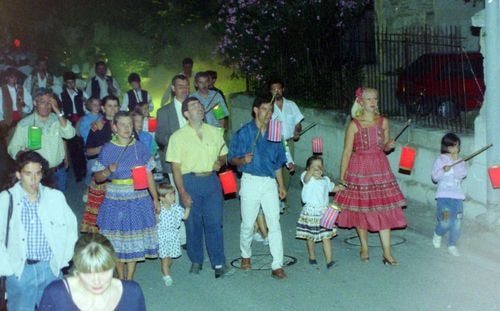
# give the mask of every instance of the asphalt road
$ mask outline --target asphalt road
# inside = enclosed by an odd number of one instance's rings
[[[434,249],[431,243],[432,230],[434,225],[434,206],[421,206],[410,203],[405,212],[409,224],[408,229],[393,231],[393,254],[402,265],[395,267],[383,265],[380,245],[377,234],[370,234],[370,260],[367,264],[360,261],[358,243],[354,230],[338,230],[338,236],[333,239],[334,259],[339,263],[331,270],[326,270],[320,242],[315,247],[319,265],[308,264],[305,241],[295,239],[295,224],[300,212],[300,189],[296,174],[292,180],[292,187],[289,192],[290,207],[281,219],[286,261],[293,264],[284,268],[289,278],[280,281],[271,278],[269,251],[267,247],[257,242],[253,243],[254,267],[258,262],[261,268],[245,272],[235,267],[232,275],[216,280],[207,257],[203,269],[199,275],[188,274],[190,263],[185,252],[181,258],[175,260],[172,268],[173,286],[166,288],[162,281],[159,260],[148,260],[138,265],[135,280],[139,282],[145,294],[148,310],[352,310],[500,310],[500,233],[485,231],[473,225],[465,223],[462,236],[458,246],[462,256],[453,258],[446,252],[445,239],[441,249]],[[238,266],[240,213],[239,199],[225,200],[224,223],[225,249],[228,265],[232,263]],[[80,220],[83,212],[82,194],[83,183],[75,184],[71,176],[67,194],[68,201]]]

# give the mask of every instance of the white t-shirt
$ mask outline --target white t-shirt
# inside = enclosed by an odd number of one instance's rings
[[[311,177],[307,183],[304,182],[304,177],[307,172],[305,170],[301,175],[301,181],[303,185],[301,196],[305,206],[307,206],[319,208],[323,208],[327,206],[329,202],[329,192],[335,187],[334,183],[330,181],[329,177],[323,176],[319,179],[314,178],[316,177]]]
[[[274,109],[272,117],[273,120],[277,119],[281,121],[282,127],[282,131],[283,137],[287,140],[293,137],[295,126],[301,122],[304,118],[298,107],[296,103],[283,97],[283,105],[281,111],[276,103],[274,105]]]

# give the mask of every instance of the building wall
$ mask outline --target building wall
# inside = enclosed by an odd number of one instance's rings
[[[484,8],[484,2],[478,2],[475,6],[472,1],[467,3],[462,0],[421,0],[417,1],[413,0],[375,0],[375,20],[376,26],[383,26],[390,32],[392,31],[397,32],[407,26],[420,26],[425,25],[433,27],[438,26],[442,27],[451,26],[460,26],[461,30],[461,34],[465,37],[464,44],[464,49],[468,51],[475,51],[479,50],[479,36],[473,36],[471,33],[471,17],[477,12]]]
[[[423,203],[425,207],[431,209],[435,209],[435,202],[434,198],[436,187],[431,180],[431,171],[434,160],[440,154],[440,142],[442,137],[447,131],[443,130],[423,128],[412,126],[399,138],[395,151],[388,156],[392,169],[403,192],[408,199]],[[316,136],[322,136],[324,143],[325,170],[328,175],[335,178],[339,177],[341,157],[343,149],[344,131],[351,118],[346,114],[331,111],[308,108],[300,108],[304,116],[303,127],[313,122],[317,122],[317,126],[305,133],[295,145],[295,162],[297,166],[304,168],[306,160],[312,153],[312,138]],[[491,187],[487,174],[486,158],[484,153],[468,162],[468,175],[463,184],[464,191],[466,192],[465,217],[471,219],[486,212],[486,188]],[[231,125],[230,132],[233,132],[251,119],[251,109],[253,97],[233,93],[230,97],[231,107]],[[410,176],[398,173],[398,166],[402,145],[408,145],[416,149],[417,155],[414,168]],[[485,145],[483,135],[471,135],[459,134],[462,142],[461,155],[465,156]],[[391,122],[391,137],[395,136],[404,125],[400,122]],[[484,128],[484,122],[482,117],[478,117],[475,124],[479,128]]]

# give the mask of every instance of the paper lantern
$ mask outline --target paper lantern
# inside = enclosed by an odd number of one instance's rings
[[[312,150],[313,154],[322,154],[323,152],[323,141],[322,137],[313,137],[312,142]]]
[[[271,120],[269,121],[268,130],[268,140],[270,141],[277,142],[281,142],[282,138],[281,129],[281,123],[279,120],[275,119],[276,120]]]
[[[324,228],[331,229],[333,228],[337,218],[340,212],[340,210],[336,205],[332,204],[325,210],[325,211],[320,220],[320,226]]]
[[[157,127],[157,119],[152,117],[148,119],[148,132],[155,132]]]
[[[21,48],[21,44],[22,44],[20,39],[17,38],[13,40],[13,44],[14,48],[18,49]]]
[[[228,170],[221,173],[219,173],[219,177],[222,187],[224,195],[228,195],[231,194],[236,193],[237,189],[236,179],[233,171],[232,170]]]
[[[145,166],[137,166],[132,168],[132,173],[133,185],[135,190],[140,190],[148,188],[148,178],[147,171]]]
[[[488,171],[491,183],[493,188],[499,188],[500,186],[500,166],[493,166],[489,168],[488,167]]]
[[[35,150],[41,149],[42,145],[42,132],[41,128],[34,126],[32,126],[28,128],[28,149]]]
[[[399,170],[404,172],[407,173],[411,173],[412,170],[414,165],[416,155],[416,151],[415,149],[408,146],[403,146],[401,153],[399,164]]]
[[[213,113],[215,117],[217,120],[221,120],[221,119],[225,118],[225,113],[222,107],[218,104],[216,104],[213,108]]]

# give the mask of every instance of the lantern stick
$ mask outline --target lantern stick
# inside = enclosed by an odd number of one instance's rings
[[[452,167],[462,162],[467,161],[473,158],[493,146],[493,144],[490,144],[486,146],[467,156],[462,159],[461,160],[454,163],[448,166],[451,167]]]
[[[396,136],[394,139],[395,142],[409,126],[411,123],[411,119],[407,119],[409,120],[405,123],[405,125]]]
[[[300,132],[300,136],[304,134],[306,132],[318,124],[315,122],[313,122],[313,123],[309,125],[304,129]]]
[[[343,182],[339,179],[335,179],[333,180],[334,184],[339,184],[345,187],[346,188],[350,187],[345,183]]]

